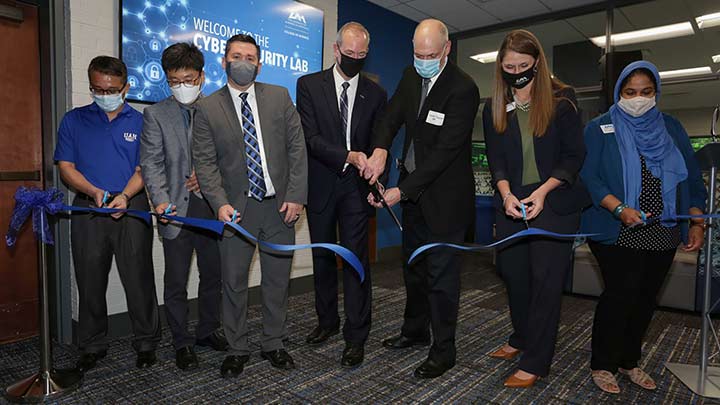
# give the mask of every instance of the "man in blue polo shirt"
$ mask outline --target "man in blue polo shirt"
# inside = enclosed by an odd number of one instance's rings
[[[62,178],[77,194],[72,204],[77,206],[103,207],[149,211],[149,205],[139,167],[139,151],[143,120],[143,115],[123,101],[129,89],[126,66],[120,59],[107,56],[98,56],[92,60],[88,68],[90,87],[94,102],[87,106],[76,108],[67,113],[61,122],[54,158],[58,164]],[[71,225],[72,252],[79,297],[78,341],[81,354],[76,367],[83,372],[89,370],[107,353],[107,319],[106,292],[113,256],[125,291],[134,336],[132,344],[138,355],[136,364],[138,368],[149,367],[156,362],[155,349],[161,337],[152,258],[152,227],[140,219],[118,213],[111,215],[80,214],[72,216]]]

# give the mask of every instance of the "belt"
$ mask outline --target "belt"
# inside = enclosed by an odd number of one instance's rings
[[[76,197],[80,199],[92,202],[96,202],[94,198],[86,194],[82,193],[78,193],[77,192]],[[108,195],[107,202],[109,202],[119,195],[123,194],[121,193],[111,193],[109,194]]]

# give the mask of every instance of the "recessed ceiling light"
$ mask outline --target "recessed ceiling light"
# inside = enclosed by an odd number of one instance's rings
[[[493,63],[497,60],[498,51],[492,51],[494,52],[490,52],[478,54],[471,56],[470,58],[474,60],[484,64]]]
[[[695,18],[696,22],[699,28],[703,29],[720,25],[720,12],[705,15]]]
[[[694,35],[694,31],[690,22],[683,22],[664,26],[660,26],[651,28],[614,34],[611,37],[611,42],[613,46],[618,46],[637,43],[690,35]],[[599,47],[605,47],[606,36],[601,36],[590,38],[593,43]]]
[[[708,66],[700,67],[684,69],[675,70],[659,72],[660,78],[665,79],[683,77],[700,76],[698,75],[712,74],[712,69]]]
[[[713,63],[720,63],[720,54],[718,55],[716,55],[712,56],[712,59]]]

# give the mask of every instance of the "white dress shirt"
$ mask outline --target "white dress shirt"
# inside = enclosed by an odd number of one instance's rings
[[[359,79],[359,73],[346,82],[350,83],[347,89],[348,108],[347,115],[347,126],[345,135],[346,143],[346,149],[351,152],[351,132],[352,114],[354,106],[355,96],[356,96]],[[341,76],[337,64],[333,67],[333,71],[338,107],[338,111],[341,111],[341,104],[340,99],[343,88],[342,84],[347,81]],[[343,167],[343,171],[347,168],[349,164],[345,163]],[[342,116],[341,118],[341,125],[342,123]]]
[[[442,73],[444,69],[447,65],[448,58],[446,56],[443,67],[440,70],[437,75],[433,76],[431,79],[430,77],[430,81],[428,89],[428,96],[434,84]]]
[[[261,128],[261,124],[258,113],[258,109],[255,90],[255,83],[253,83],[245,92],[249,94],[246,99],[252,111],[260,155],[262,161],[261,163],[266,189],[265,197],[270,197],[275,195],[275,189],[270,178]],[[243,103],[240,95],[242,92],[228,85],[228,87],[241,127],[243,123],[242,108]],[[241,134],[243,138],[241,151],[245,154],[244,134]],[[251,196],[249,192],[247,196]]]

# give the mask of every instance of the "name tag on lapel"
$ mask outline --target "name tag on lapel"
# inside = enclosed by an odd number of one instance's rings
[[[426,123],[437,126],[442,126],[444,122],[444,120],[445,114],[438,112],[430,110],[428,113],[426,120]]]
[[[513,111],[516,107],[515,102],[510,103],[506,104],[506,112],[508,112]]]
[[[613,124],[603,124],[605,125],[600,125],[601,131],[605,134],[610,134],[615,133],[614,126]]]

